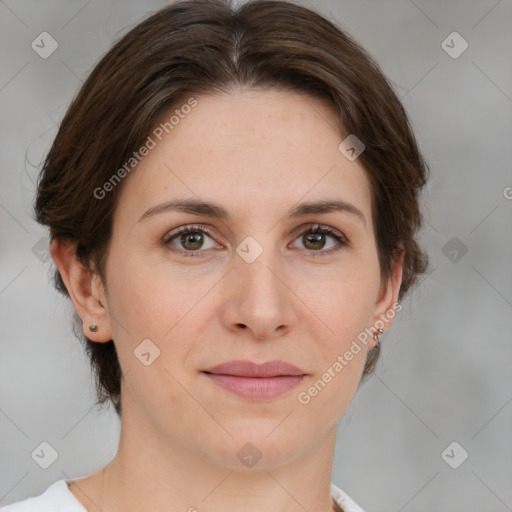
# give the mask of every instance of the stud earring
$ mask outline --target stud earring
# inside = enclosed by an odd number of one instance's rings
[[[94,324],[90,325],[89,326],[89,330],[93,332],[97,332],[98,330],[98,326]]]
[[[380,339],[378,334],[376,332],[373,336],[374,340],[377,342],[377,346],[380,342]],[[385,333],[384,332],[384,330],[380,328],[376,330],[381,334]]]

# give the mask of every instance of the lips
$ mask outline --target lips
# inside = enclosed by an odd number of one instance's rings
[[[272,361],[262,364],[258,364],[248,361],[232,361],[217,365],[203,372],[209,379],[222,388],[245,399],[260,400],[273,398],[293,389],[308,375],[298,367],[282,361]]]
[[[289,376],[299,376],[307,374],[303,370],[289,363],[277,360],[272,361],[261,364],[254,363],[250,361],[242,361],[240,360],[223,363],[206,370],[207,373],[222,375],[228,375],[244,377],[266,377]]]

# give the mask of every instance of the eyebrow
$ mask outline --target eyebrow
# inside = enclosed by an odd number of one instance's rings
[[[143,213],[137,222],[140,222],[155,215],[171,211],[178,211],[200,216],[205,216],[230,221],[232,217],[225,208],[217,204],[194,199],[175,199],[153,206]],[[334,212],[345,212],[353,214],[361,221],[366,229],[366,219],[362,211],[352,204],[342,200],[319,200],[321,201],[308,202],[299,204],[289,209],[283,216],[292,219],[299,218],[314,214],[322,214]]]

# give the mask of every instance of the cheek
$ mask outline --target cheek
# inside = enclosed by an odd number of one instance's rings
[[[140,257],[136,255],[119,258],[113,252],[108,271],[109,281],[109,308],[111,315],[111,324],[114,334],[114,339],[122,344],[121,351],[131,346],[131,350],[145,338],[149,338],[162,349],[169,344],[168,340],[177,336],[180,340],[179,347],[173,347],[177,350],[186,350],[188,345],[187,340],[192,338],[187,335],[187,330],[197,325],[197,320],[193,320],[201,309],[198,305],[201,300],[214,285],[214,276],[205,277],[200,279],[193,279],[183,271],[170,271],[168,263],[152,262],[150,258]]]
[[[351,265],[350,269],[342,270],[336,275],[325,276],[312,282],[308,280],[304,281],[298,296],[307,298],[304,302],[310,309],[312,313],[316,314],[331,335],[326,338],[332,341],[333,348],[341,348],[340,343],[350,342],[360,332],[370,325],[379,284],[379,274],[370,266],[365,266],[363,262],[359,265]]]
[[[369,339],[364,329],[370,326],[374,305],[373,301],[378,285],[378,275],[371,272],[353,272],[350,278],[320,282],[318,287],[314,287],[315,292],[307,303],[313,313],[309,313],[310,321],[321,328],[316,334],[312,333],[314,346],[310,359],[315,361],[316,374],[301,391],[298,401],[304,409],[306,416],[315,410],[316,423],[328,427],[331,423],[333,411],[345,411],[357,390],[367,357]]]
[[[149,406],[158,407],[158,399],[164,399],[167,403],[176,405],[186,399],[171,376],[175,373],[172,365],[175,360],[179,366],[185,358],[193,342],[193,336],[186,330],[194,313],[193,306],[201,297],[200,290],[187,290],[185,280],[170,280],[161,269],[142,262],[136,258],[116,259],[113,252],[109,272],[109,310],[111,326],[120,363],[132,396],[138,398]],[[144,361],[145,353],[149,353],[149,357]]]
[[[156,337],[155,325],[159,325],[165,320],[164,313],[167,305],[162,300],[162,286],[158,286],[158,274],[149,271],[148,266],[128,253],[122,255],[120,251],[114,249],[119,246],[113,243],[113,249],[109,255],[107,267],[108,293],[109,312],[114,339],[122,351],[139,343],[146,338],[152,339]],[[169,323],[173,319],[169,317]]]

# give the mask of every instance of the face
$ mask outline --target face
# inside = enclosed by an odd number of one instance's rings
[[[358,160],[350,161],[337,149],[342,139],[334,114],[322,102],[290,92],[251,90],[216,96],[195,96],[197,103],[161,140],[153,134],[154,146],[125,180],[114,216],[112,237],[105,269],[108,322],[125,377],[122,382],[123,416],[128,410],[143,425],[179,446],[225,466],[241,467],[237,452],[250,441],[261,454],[260,467],[271,467],[308,451],[334,428],[358,388],[368,349],[376,344],[370,336],[367,344],[353,341],[396,301],[397,287],[381,286],[378,258],[371,216],[370,182]],[[300,369],[301,376],[266,379],[211,376],[204,371],[233,360],[254,362],[283,361]],[[349,204],[348,209],[301,209],[301,205],[328,201]],[[218,208],[172,208],[169,204],[178,200],[210,203]]]

